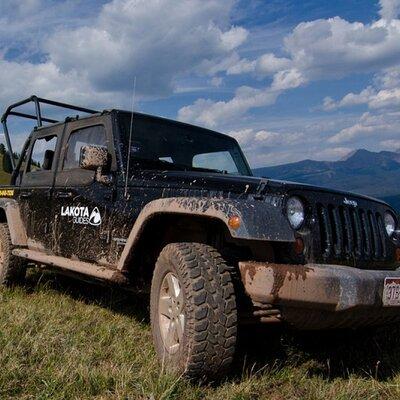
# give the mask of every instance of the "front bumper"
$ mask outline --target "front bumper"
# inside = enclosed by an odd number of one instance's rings
[[[344,327],[352,327],[382,324],[400,320],[400,307],[383,307],[382,298],[385,277],[400,277],[400,269],[393,271],[365,270],[336,265],[311,264],[303,265],[295,265],[249,262],[240,262],[239,265],[243,284],[246,292],[256,306],[263,308],[272,306],[280,311],[279,318],[300,329],[320,329]]]

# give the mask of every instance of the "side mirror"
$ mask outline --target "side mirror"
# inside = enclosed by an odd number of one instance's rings
[[[108,172],[110,163],[110,157],[108,151],[106,147],[98,146],[88,145],[86,146],[82,146],[80,152],[80,157],[79,164],[80,168],[88,170],[92,170],[96,171],[100,169],[102,173]]]
[[[11,159],[10,153],[9,152],[5,152],[3,155],[3,171],[6,173],[11,174],[13,171]]]

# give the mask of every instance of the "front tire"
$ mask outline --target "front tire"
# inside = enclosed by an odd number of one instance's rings
[[[154,342],[157,354],[164,365],[169,369],[194,379],[217,379],[225,373],[231,364],[235,350],[237,331],[237,314],[234,290],[229,268],[216,250],[208,245],[194,243],[174,243],[166,246],[161,252],[156,264],[153,277],[151,291],[151,322]]]
[[[8,226],[7,223],[0,223],[0,285],[5,286],[11,286],[22,283],[24,281],[26,273],[26,263],[24,259],[17,257],[12,254],[12,251],[14,247],[12,244]]]

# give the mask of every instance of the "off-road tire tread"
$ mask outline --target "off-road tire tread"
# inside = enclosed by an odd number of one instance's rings
[[[26,261],[23,259],[12,254],[12,251],[14,247],[12,244],[9,229],[7,223],[0,223],[0,240],[2,243],[4,254],[4,261],[2,266],[0,266],[0,285],[7,286],[11,286],[22,283],[24,279],[26,274]]]
[[[189,339],[187,350],[181,362],[181,368],[185,376],[194,379],[218,379],[226,372],[232,362],[235,350],[237,334],[237,312],[235,294],[230,270],[217,250],[210,246],[198,243],[173,243],[166,246],[162,251],[157,262],[156,267],[166,258],[174,260],[174,264],[180,275],[186,298],[186,314],[187,322],[185,334]]]

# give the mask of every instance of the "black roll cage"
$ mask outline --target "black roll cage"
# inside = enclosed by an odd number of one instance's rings
[[[11,144],[9,132],[7,124],[7,120],[9,116],[14,116],[37,121],[37,127],[43,127],[43,122],[52,123],[57,123],[62,121],[56,120],[42,116],[41,108],[41,104],[45,104],[61,108],[92,114],[100,113],[99,111],[74,105],[59,102],[38,97],[34,95],[33,96],[15,103],[9,106],[1,117],[1,120],[8,150],[10,154],[12,169],[15,170],[15,161],[13,155],[12,144]],[[33,102],[35,106],[35,114],[28,114],[17,111],[14,111],[17,107]]]

